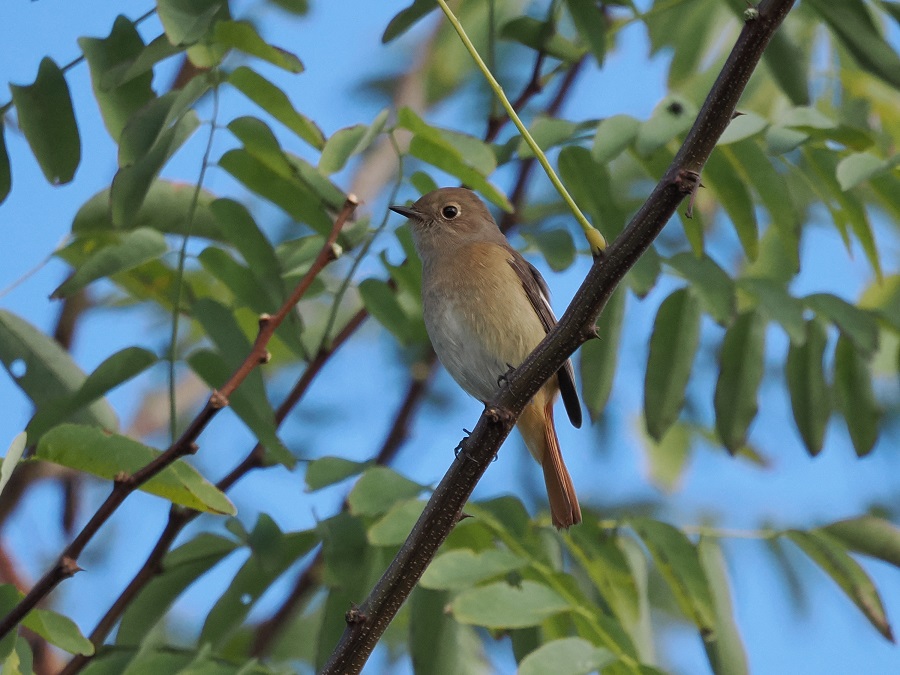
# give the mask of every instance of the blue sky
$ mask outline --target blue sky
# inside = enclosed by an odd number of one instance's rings
[[[885,439],[869,459],[856,460],[842,421],[832,420],[822,456],[811,460],[803,451],[782,386],[770,377],[761,391],[761,410],[750,439],[772,461],[769,469],[758,469],[709,447],[695,452],[676,492],[667,495],[649,481],[639,416],[646,345],[656,308],[673,285],[664,284],[642,302],[629,296],[621,362],[610,407],[608,436],[560,424],[560,439],[582,501],[599,507],[658,501],[661,517],[681,526],[713,521],[726,528],[753,529],[770,522],[780,527],[809,527],[860,513],[873,503],[894,503],[900,489],[900,472]],[[798,568],[809,583],[808,605],[801,614],[775,572],[763,543],[736,538],[726,542],[737,615],[754,673],[888,672],[900,662],[899,650],[884,641],[821,572],[802,561]],[[52,328],[59,306],[47,297],[66,274],[66,265],[43,258],[66,237],[76,208],[111,180],[116,156],[91,100],[87,68],[81,64],[67,75],[82,136],[83,160],[73,185],[48,187],[20,135],[6,131],[13,168],[13,194],[0,208],[0,290],[37,268],[36,272],[0,298],[0,308],[16,312],[44,330]],[[415,43],[416,33],[386,47],[379,43],[384,24],[406,3],[351,0],[339,3],[314,2],[310,15],[299,21],[250,1],[233,3],[234,14],[259,19],[263,35],[299,55],[308,70],[298,77],[279,77],[295,104],[330,134],[341,127],[370,120],[383,103],[358,92],[364,78],[400,71]],[[373,453],[390,421],[382,416],[400,401],[408,376],[388,336],[371,324],[331,362],[286,429],[284,439],[306,457],[333,454],[363,460]],[[77,36],[106,36],[117,11],[134,18],[149,10],[150,2],[8,0],[0,6],[0,82],[30,83],[44,54],[63,64],[78,56]],[[88,632],[136,569],[163,523],[168,509],[160,500],[139,493],[128,500],[81,560],[88,571],[62,585],[54,598]],[[622,51],[584,76],[562,114],[577,120],[626,113],[645,120],[664,93],[666,55],[648,62],[645,34],[637,25],[622,34]],[[436,483],[448,465],[462,428],[473,425],[481,410],[441,371],[432,397],[394,466],[423,483]],[[259,512],[270,512],[284,530],[304,528],[333,513],[344,496],[345,486],[311,497],[302,493],[302,474],[275,469],[256,473],[238,485],[233,496],[245,524],[252,525]],[[836,231],[825,223],[803,242],[802,276],[793,290],[799,294],[826,291],[854,300],[872,277],[860,250],[849,257]],[[61,497],[55,485],[36,487],[3,533],[6,545],[32,578],[39,576],[65,543],[55,525]],[[166,327],[137,310],[97,312],[83,324],[73,351],[77,362],[88,372],[114,351],[134,343],[164,353]],[[543,507],[539,472],[513,436],[475,493],[483,498],[514,491],[534,507]],[[202,438],[197,464],[212,480],[224,475],[250,448],[251,435],[235,420],[222,415]],[[707,669],[700,639],[688,628],[666,631],[660,651],[663,665],[686,675]],[[202,618],[242,560],[234,559],[189,592],[177,613],[190,634],[193,619]],[[5,375],[0,378],[0,446],[6,445],[31,417],[29,402]],[[164,380],[161,366],[114,392],[111,399],[126,427],[141,394]],[[893,621],[900,617],[900,580],[894,568],[867,562]],[[564,274],[546,273],[557,311],[564,308],[590,264],[583,258]],[[170,177],[196,181],[205,126],[164,172]],[[430,119],[478,134],[452,105],[436,109]],[[211,170],[205,186],[215,193],[244,196],[223,171]],[[787,341],[780,329],[770,328],[767,345],[773,363],[782,358]],[[91,485],[80,514],[85,518],[106,494],[107,486]],[[897,267],[897,238],[885,226],[876,227],[881,242],[895,255],[885,263]],[[160,33],[158,21],[153,17],[140,27],[146,40]],[[114,565],[101,554],[106,547],[129,552]],[[376,220],[383,214],[383,199],[364,204]],[[498,657],[499,672],[513,672],[509,655]],[[165,67],[154,83],[166,87],[172,67]],[[222,98],[227,115],[239,102],[226,93]],[[216,137],[217,154],[229,145],[227,132]],[[703,335],[713,345],[719,330],[710,324]],[[300,145],[285,135],[285,146],[297,153]],[[735,247],[726,234],[720,246],[727,252]],[[262,605],[274,607],[279,588]],[[361,363],[372,372],[360,378]],[[349,182],[353,166],[340,175]]]

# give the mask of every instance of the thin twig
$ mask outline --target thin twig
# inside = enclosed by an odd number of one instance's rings
[[[96,648],[101,645],[131,603],[144,588],[161,570],[163,559],[177,536],[200,512],[173,506],[170,510],[169,519],[162,533],[142,566],[106,613],[92,632],[89,638]],[[302,398],[329,359],[356,331],[369,315],[363,307],[345,325],[330,344],[321,349],[308,364],[303,373],[274,414],[277,429]],[[264,447],[258,442],[239,464],[216,484],[217,488],[224,492],[253,470],[263,466]],[[73,675],[81,670],[93,657],[76,655],[59,675]]]
[[[56,565],[43,576],[25,597],[0,622],[0,639],[8,633],[45,597],[63,580],[72,576],[80,570],[76,562],[87,544],[127,497],[147,481],[181,458],[197,451],[196,440],[215,415],[228,404],[228,398],[255,368],[268,361],[269,355],[265,347],[277,328],[303,295],[323,268],[337,257],[335,243],[339,233],[357,206],[357,199],[349,194],[324,245],[309,269],[287,300],[274,316],[264,315],[260,317],[258,334],[250,353],[221,389],[213,392],[205,406],[178,440],[152,461],[131,475],[117,478],[110,494],[81,531],[62,553]]]
[[[730,122],[739,99],[772,35],[790,10],[794,0],[763,0],[756,13],[748,20],[679,152],[645,203],[602,258],[596,259],[566,312],[556,326],[520,366],[507,376],[505,385],[486,406],[476,426],[434,492],[404,545],[354,616],[324,668],[323,674],[355,675],[361,671],[384,632],[457,522],[470,495],[524,408],[538,390],[579,346],[593,337],[595,322],[618,283],[651,245],[685,197],[698,188],[701,171],[718,140]]]

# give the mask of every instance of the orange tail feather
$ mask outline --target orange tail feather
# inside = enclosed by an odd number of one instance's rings
[[[528,447],[531,453],[542,465],[553,525],[558,529],[564,529],[581,522],[582,518],[581,511],[571,478],[563,460],[554,426],[553,415],[553,402],[551,398],[542,409],[534,404],[528,406],[520,417],[518,425]]]

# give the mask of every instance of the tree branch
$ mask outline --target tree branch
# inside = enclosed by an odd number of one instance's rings
[[[379,639],[458,520],[460,512],[527,402],[580,345],[592,337],[595,322],[615,287],[661,231],[681,201],[698,187],[700,173],[722,132],[727,128],[739,99],[768,42],[793,5],[793,0],[763,0],[757,11],[747,12],[745,26],[679,152],[655,189],[619,237],[594,263],[560,322],[518,369],[509,374],[506,384],[487,405],[471,435],[463,443],[463,448],[434,492],[409,537],[348,626],[322,673],[348,675],[360,672]]]
[[[213,392],[205,406],[175,443],[149,463],[131,475],[116,479],[112,492],[61,555],[56,565],[43,576],[23,599],[0,622],[0,637],[5,636],[45,597],[63,580],[72,576],[80,570],[76,562],[85,547],[126,498],[139,487],[179,459],[197,451],[196,440],[215,415],[228,404],[228,398],[255,368],[268,361],[269,355],[266,346],[279,325],[302,297],[315,278],[324,267],[337,257],[335,243],[342,228],[357,206],[356,197],[349,195],[325,243],[310,268],[274,316],[262,315],[259,322],[259,332],[250,353],[221,389]]]

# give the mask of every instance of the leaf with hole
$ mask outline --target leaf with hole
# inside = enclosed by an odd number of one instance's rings
[[[0,359],[14,381],[31,400],[39,412],[45,405],[54,405],[60,397],[74,394],[84,385],[86,377],[67,352],[54,340],[21,318],[4,310],[0,310]],[[118,429],[118,421],[113,409],[103,400],[92,403],[68,421],[92,424],[111,430]]]

